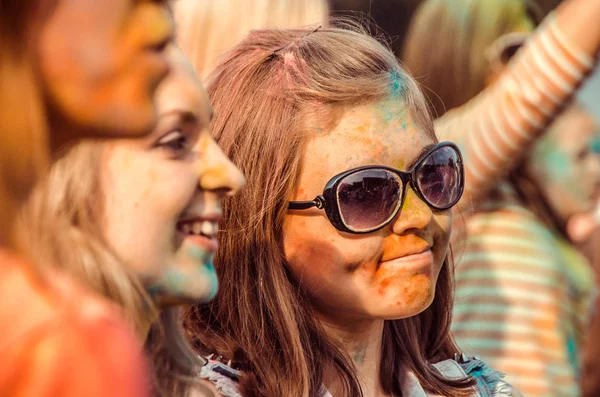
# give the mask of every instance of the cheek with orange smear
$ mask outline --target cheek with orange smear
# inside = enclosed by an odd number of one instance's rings
[[[402,274],[402,270],[395,270],[379,269],[376,275],[375,282],[375,286],[377,294],[385,298],[390,304],[394,304],[398,306],[410,306],[412,307],[424,304],[429,301],[434,289],[431,274],[421,272],[410,274]]]

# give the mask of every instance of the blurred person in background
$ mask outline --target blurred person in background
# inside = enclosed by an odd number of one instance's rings
[[[467,237],[466,246],[457,250],[457,292],[453,330],[461,348],[479,353],[501,371],[527,396],[578,396],[577,380],[580,354],[593,284],[589,266],[566,238],[565,222],[574,212],[590,209],[597,178],[596,129],[588,114],[575,106],[549,130],[578,129],[579,139],[571,139],[568,146],[557,148],[565,139],[566,132],[553,132],[530,153],[531,145],[563,109],[594,65],[600,44],[600,29],[581,29],[600,16],[600,3],[574,0],[565,2],[532,34],[538,18],[532,3],[516,0],[489,1],[473,0],[462,3],[460,10],[452,0],[431,0],[423,3],[412,22],[403,58],[412,74],[423,79],[433,105],[440,118],[436,122],[436,131],[442,138],[456,140],[464,150],[467,181],[475,211],[464,213],[466,224],[459,228]],[[540,164],[550,165],[546,156],[552,156],[564,166],[563,181],[551,185]],[[572,179],[581,169],[590,175],[585,181]],[[557,194],[568,197],[559,206]],[[579,185],[567,192],[566,185],[570,183]],[[434,51],[425,43],[436,43]]]
[[[326,0],[221,0],[217,1],[207,0],[179,0],[173,4],[177,30],[178,44],[190,59],[198,75],[203,79],[215,68],[220,57],[239,42],[252,30],[268,28],[298,28],[310,25],[326,25],[328,16],[328,5]]]
[[[330,0],[330,14],[335,17],[341,16],[356,19],[360,19],[363,24],[368,27],[369,32],[373,35],[382,33],[388,38],[391,49],[398,58],[401,58],[405,37],[412,15],[422,0],[405,0],[397,1],[375,0]]]
[[[46,1],[4,0],[0,2],[0,222],[0,320],[2,324],[0,344],[0,396],[145,396],[147,391],[147,381],[139,344],[111,306],[88,292],[59,272],[51,271],[47,261],[34,265],[13,226],[18,212],[36,181],[43,176],[49,163],[55,159],[63,147],[84,136],[129,137],[145,135],[156,121],[153,97],[155,88],[168,72],[168,64],[161,51],[172,36],[172,23],[163,1],[120,0],[107,7],[99,2],[67,0]]]
[[[330,12],[331,16],[347,16],[353,18],[365,19],[364,23],[372,34],[376,33],[378,34],[383,33],[389,40],[391,49],[401,61],[404,48],[406,35],[408,32],[410,22],[415,11],[424,0],[402,0],[398,1],[380,0],[329,0]],[[545,15],[557,6],[561,0],[532,0],[538,7],[541,15]]]
[[[245,182],[241,173],[224,155],[212,138],[208,128],[212,113],[208,97],[191,65],[179,49],[172,45],[165,51],[171,65],[171,73],[158,88],[156,95],[158,123],[150,134],[141,138],[82,141],[67,149],[52,166],[48,175],[33,192],[25,208],[21,225],[34,258],[40,261],[48,261],[83,285],[117,304],[135,329],[139,338],[145,345],[151,368],[153,395],[168,397],[212,396],[212,384],[202,382],[200,376],[209,377],[213,368],[188,347],[180,326],[179,305],[207,301],[215,295],[218,284],[212,261],[216,247],[217,224],[221,214],[221,200],[239,190]]]
[[[577,245],[592,264],[595,275],[596,286],[600,285],[600,203],[596,200],[596,207],[594,210],[572,216],[567,223],[567,232],[572,241]],[[582,397],[594,397],[600,395],[600,345],[597,341],[597,336],[600,335],[600,294],[596,293],[596,298],[593,308],[592,318],[587,331],[589,336],[586,339],[583,351],[581,380],[582,392]]]

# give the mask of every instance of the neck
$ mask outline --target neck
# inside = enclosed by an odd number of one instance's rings
[[[379,372],[382,353],[382,338],[383,334],[384,320],[374,320],[354,321],[350,323],[344,324],[335,323],[322,319],[322,323],[325,328],[327,333],[337,341],[352,359],[364,397],[375,397],[386,396],[381,387],[379,376]],[[333,379],[326,385],[333,396],[340,394],[339,390],[341,389],[339,383]]]

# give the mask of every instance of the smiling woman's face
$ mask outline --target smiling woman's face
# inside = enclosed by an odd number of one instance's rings
[[[168,55],[173,65],[173,72],[158,89],[157,102],[159,113],[159,124],[147,138],[113,141],[106,150],[103,167],[102,189],[105,193],[103,228],[108,241],[122,260],[140,276],[151,292],[169,303],[188,301],[205,301],[211,299],[217,291],[217,282],[212,263],[216,245],[217,222],[221,215],[221,199],[239,190],[244,185],[244,177],[222,152],[211,136],[208,129],[212,111],[206,94],[187,60],[177,48],[169,47]]]
[[[323,212],[317,209],[288,213],[284,226],[284,248],[289,267],[296,277],[306,288],[318,311],[331,320],[344,323],[359,319],[398,319],[416,315],[428,307],[433,300],[437,278],[446,255],[451,227],[451,211],[434,211],[409,188],[404,203],[397,217],[383,229],[363,235],[356,235],[340,232],[333,227]],[[387,101],[378,104],[355,107],[347,111],[333,131],[313,137],[309,142],[303,158],[303,167],[296,192],[289,200],[311,200],[322,192],[325,185],[332,176],[352,168],[367,165],[380,165],[406,170],[418,159],[424,148],[436,143],[435,138],[420,130],[402,104]]]

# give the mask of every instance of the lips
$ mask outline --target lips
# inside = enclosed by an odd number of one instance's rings
[[[429,268],[433,263],[433,254],[431,249],[426,249],[428,250],[417,253],[408,254],[391,260],[385,261],[380,262],[378,267],[381,268],[393,267],[414,268]]]

